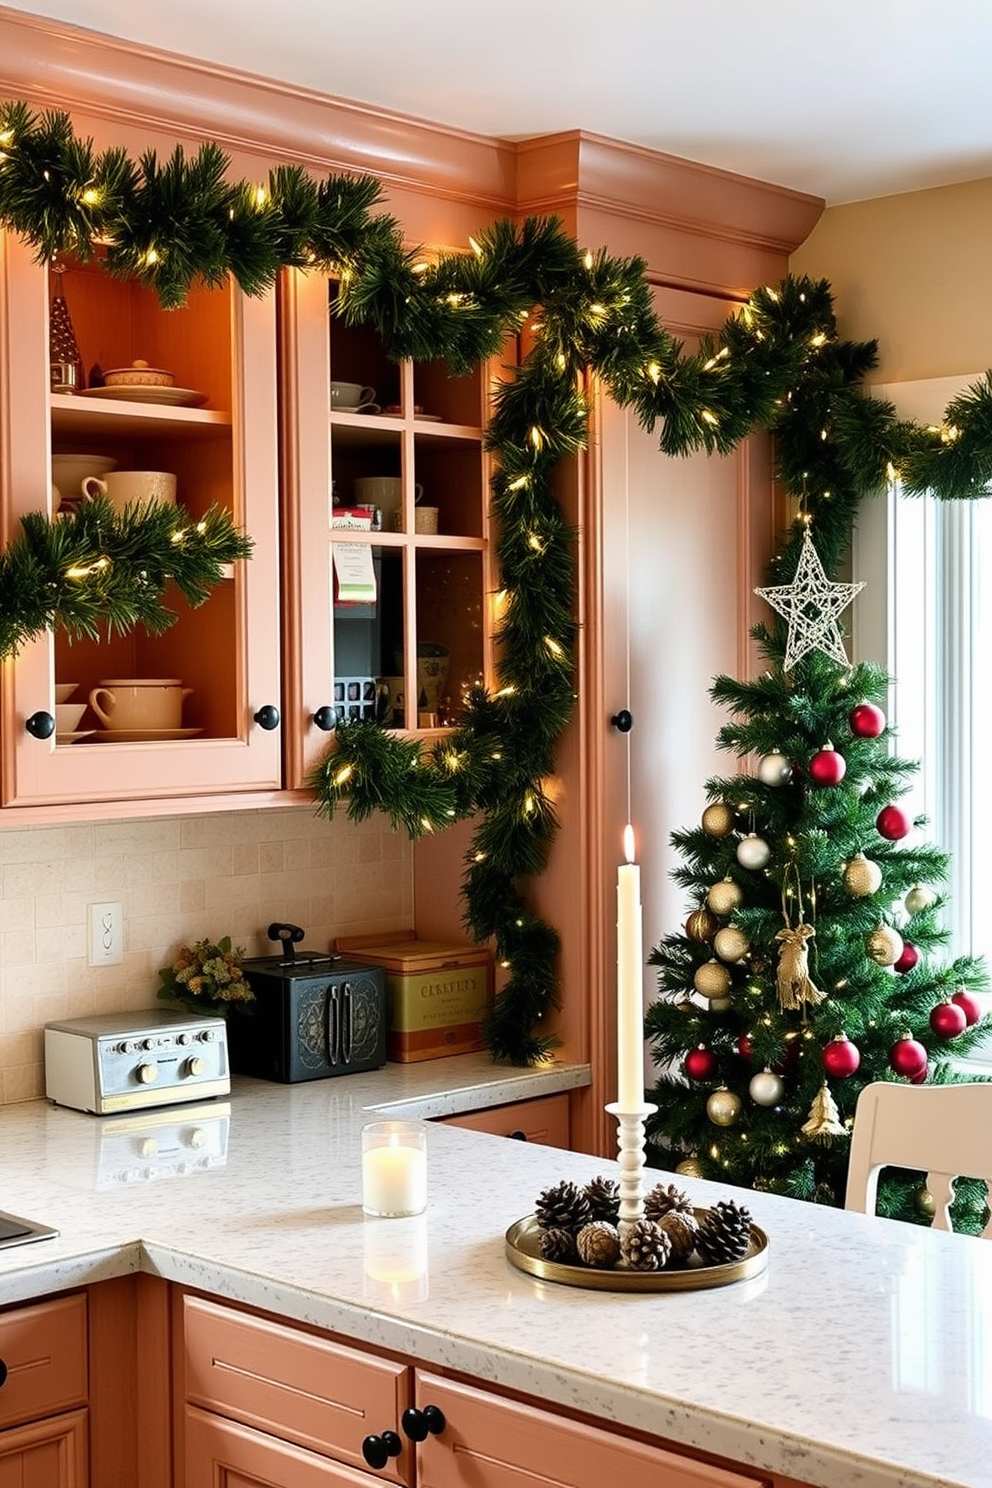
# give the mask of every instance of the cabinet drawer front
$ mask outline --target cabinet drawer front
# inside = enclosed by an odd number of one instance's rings
[[[6,1379],[0,1390],[0,1428],[87,1404],[87,1349],[85,1296],[79,1294],[12,1310],[0,1315],[0,1356],[7,1369]]]
[[[638,1442],[589,1425],[564,1419],[535,1407],[496,1397],[481,1389],[451,1382],[417,1371],[417,1405],[435,1404],[447,1418],[444,1431],[421,1444],[418,1455],[420,1488],[461,1488],[470,1481],[474,1488],[518,1488],[523,1475],[539,1471],[542,1488],[596,1488],[622,1484],[624,1488],[755,1488],[769,1481],[695,1461],[676,1452]]]
[[[410,1402],[410,1375],[405,1366],[385,1361],[298,1330],[217,1305],[200,1298],[184,1299],[185,1393],[187,1401],[366,1471],[361,1445],[366,1435],[399,1430],[400,1415]],[[407,1482],[412,1453],[404,1438],[404,1452],[377,1476],[396,1482]]]
[[[360,1474],[318,1455],[263,1435],[247,1427],[187,1407],[185,1414],[185,1488],[271,1488],[277,1484],[292,1488],[370,1488],[370,1474]]]
[[[570,1147],[569,1097],[563,1093],[437,1119],[438,1123],[509,1137],[513,1137],[566,1150]]]

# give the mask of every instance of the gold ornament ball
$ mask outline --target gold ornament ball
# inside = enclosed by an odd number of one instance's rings
[[[741,1112],[741,1102],[737,1095],[724,1087],[720,1087],[709,1096],[706,1106],[707,1116],[713,1124],[723,1127],[729,1127],[737,1121]]]
[[[735,822],[735,814],[733,808],[724,802],[715,802],[707,806],[703,813],[701,821],[703,829],[708,835],[718,838],[726,837],[733,829]]]
[[[934,1216],[936,1207],[934,1198],[925,1182],[915,1193],[915,1204],[918,1211],[923,1214],[930,1217]]]
[[[896,930],[889,926],[880,923],[866,938],[866,946],[868,957],[878,965],[884,967],[893,965],[901,956],[904,946],[902,938]]]
[[[935,892],[926,885],[916,884],[908,892],[905,897],[904,903],[907,914],[916,914],[932,906],[936,898]]]
[[[878,891],[881,886],[883,878],[882,871],[878,864],[869,859],[863,854],[859,853],[848,862],[843,872],[843,884],[846,891],[854,897],[867,897]]]
[[[707,909],[701,908],[692,912],[687,919],[685,927],[687,936],[695,941],[704,942],[711,940],[718,929],[718,922],[714,914]]]
[[[731,977],[725,966],[713,959],[697,967],[692,980],[696,991],[705,998],[725,998],[731,988]]]
[[[694,1158],[689,1158],[680,1162],[674,1170],[677,1174],[694,1178],[704,1178],[704,1173],[702,1167],[698,1161]]]
[[[743,892],[738,884],[730,878],[726,878],[712,885],[707,894],[706,903],[708,907],[714,914],[723,916],[731,914],[740,904],[743,898]]]
[[[726,962],[736,962],[742,960],[750,952],[750,946],[747,938],[741,930],[734,926],[727,926],[718,930],[714,938],[713,946],[718,956]]]

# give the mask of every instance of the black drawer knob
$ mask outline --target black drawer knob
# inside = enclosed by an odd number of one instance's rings
[[[3,1359],[0,1357],[0,1388],[5,1383],[8,1375],[8,1369]]]
[[[46,711],[39,711],[29,716],[25,722],[25,729],[33,737],[40,740],[49,739],[55,731],[56,725],[55,719],[52,714]]]
[[[633,718],[631,712],[627,709],[622,709],[616,714],[611,717],[610,722],[619,732],[624,733],[630,732],[633,726]]]
[[[253,715],[254,721],[264,730],[271,731],[277,728],[280,722],[280,716],[279,709],[273,705],[264,705]]]
[[[528,1141],[528,1137],[526,1132],[520,1129],[516,1129],[507,1134],[510,1139],[521,1141]]]
[[[329,705],[323,705],[313,714],[313,721],[321,731],[331,731],[335,728],[337,720],[336,710]]]
[[[386,1466],[389,1459],[400,1455],[402,1451],[402,1442],[397,1433],[388,1430],[380,1434],[370,1434],[362,1440],[362,1453],[367,1465],[376,1470],[380,1470]]]
[[[445,1416],[438,1406],[426,1405],[422,1410],[412,1407],[404,1411],[400,1421],[406,1435],[415,1442],[424,1441],[429,1434],[439,1434],[444,1431],[446,1424]]]

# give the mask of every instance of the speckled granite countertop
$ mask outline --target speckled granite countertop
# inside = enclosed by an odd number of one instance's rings
[[[360,1129],[372,1109],[431,1117],[587,1083],[588,1072],[575,1066],[544,1073],[497,1070],[480,1055],[292,1086],[236,1079],[230,1101],[124,1118],[98,1118],[34,1103],[0,1109],[0,1209],[59,1227],[59,1238],[0,1252],[0,1304],[140,1269],[461,1372],[826,1488],[914,1488],[942,1483],[977,1488],[992,1484],[992,1244],[753,1193],[745,1199],[769,1239],[769,1266],[762,1276],[714,1291],[628,1296],[556,1286],[519,1273],[504,1258],[504,1233],[546,1186],[566,1176],[584,1181],[613,1167],[602,1160],[443,1126],[430,1129],[428,1211],[420,1219],[370,1220],[360,1210]],[[717,1186],[686,1180],[685,1187],[701,1206],[729,1194]]]

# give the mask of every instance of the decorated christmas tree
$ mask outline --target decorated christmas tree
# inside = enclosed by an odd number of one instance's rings
[[[699,826],[671,836],[682,860],[674,875],[690,896],[684,929],[664,937],[648,959],[659,968],[659,994],[647,1012],[646,1030],[659,1074],[649,1098],[659,1106],[647,1127],[653,1162],[683,1172],[833,1205],[843,1205],[852,1119],[858,1094],[872,1080],[944,1083],[962,1078],[958,1063],[988,1032],[978,993],[988,987],[985,967],[970,955],[948,961],[942,915],[948,856],[923,840],[924,818],[911,819],[900,803],[918,766],[898,757],[883,710],[889,681],[883,669],[871,664],[849,665],[838,618],[862,586],[829,581],[808,521],[800,517],[772,573],[793,579],[758,591],[776,612],[771,623],[754,629],[769,669],[750,683],[717,677],[710,695],[732,715],[716,742],[736,759],[739,772],[706,782],[708,803]],[[880,1213],[923,1221],[931,1202],[920,1174],[888,1172],[880,1189]],[[977,1232],[986,1200],[985,1183],[961,1181],[952,1213],[956,1227]]]

